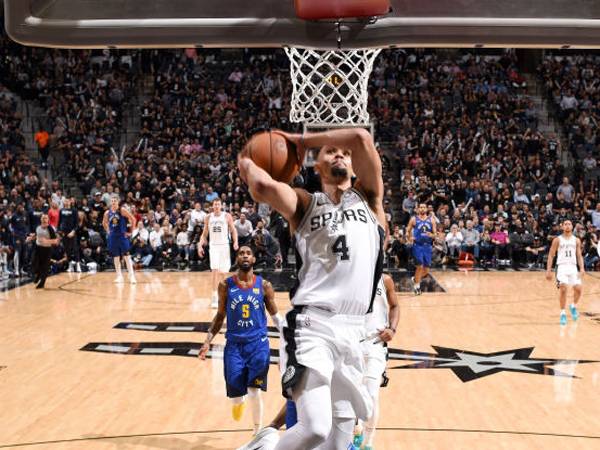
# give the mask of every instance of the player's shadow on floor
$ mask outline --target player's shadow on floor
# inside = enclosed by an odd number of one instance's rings
[[[244,443],[244,435],[249,433],[240,431],[238,440],[240,444],[222,444],[216,447],[210,444],[211,442],[217,445],[224,438],[214,437],[207,433],[187,435],[191,438],[188,440],[172,436],[137,436],[107,439],[98,439],[106,436],[100,435],[89,435],[84,437],[89,438],[93,438],[93,443],[97,440],[106,444],[117,450],[148,449],[175,450],[220,450],[236,448]]]

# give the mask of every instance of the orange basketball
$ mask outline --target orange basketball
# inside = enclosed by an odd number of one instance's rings
[[[287,183],[291,182],[299,171],[301,166],[301,162],[299,162],[295,146],[276,130],[271,130],[258,133],[252,136],[246,146],[248,155],[252,161],[267,172],[275,180]]]

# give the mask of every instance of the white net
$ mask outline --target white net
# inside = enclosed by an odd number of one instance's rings
[[[381,49],[329,50],[318,50],[286,47],[285,50],[290,60],[290,69],[293,88],[290,117],[291,122],[300,122],[308,126],[369,126],[369,115],[367,110],[368,96],[368,80],[372,70],[374,61]]]

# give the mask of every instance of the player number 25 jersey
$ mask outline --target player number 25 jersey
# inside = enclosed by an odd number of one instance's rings
[[[291,291],[292,304],[319,307],[340,314],[365,315],[370,309],[383,266],[383,231],[360,193],[352,188],[343,193],[339,204],[335,205],[326,194],[319,192],[313,194],[310,204],[300,224],[295,232],[298,274],[297,286]]]
[[[213,213],[210,213],[208,222],[209,230],[209,245],[220,245],[229,244],[229,230],[225,212],[221,212],[218,216]]]

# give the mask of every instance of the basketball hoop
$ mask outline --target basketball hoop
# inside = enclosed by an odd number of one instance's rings
[[[290,47],[284,49],[290,60],[290,72],[293,89],[291,102],[290,121],[297,123],[304,123],[305,127],[370,126],[368,108],[368,82],[373,66],[374,61],[381,49],[324,50]]]

